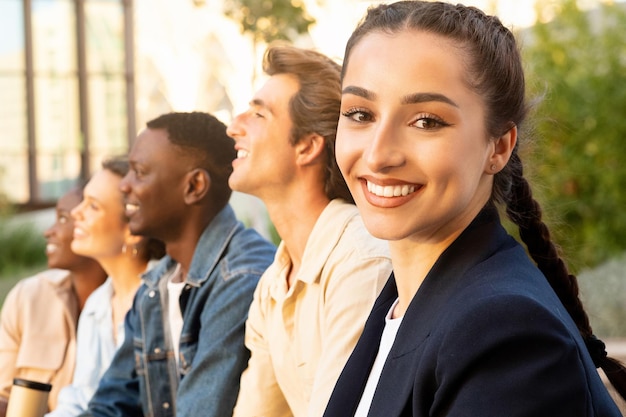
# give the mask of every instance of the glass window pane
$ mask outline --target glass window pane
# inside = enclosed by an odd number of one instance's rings
[[[54,201],[61,197],[65,192],[78,182],[80,170],[80,154],[75,151],[67,151],[56,153],[38,153],[36,161],[39,172],[39,180],[38,184],[41,201]]]
[[[80,148],[77,80],[70,77],[37,77],[35,81],[37,126],[36,131],[38,149],[44,152],[61,149],[76,149]]]
[[[121,3],[97,1],[99,2],[93,2],[85,3],[86,27],[87,71],[90,73],[113,73],[120,74],[124,72],[124,22],[123,9]]]
[[[13,152],[9,153],[3,152],[0,153],[0,194],[7,197],[10,202],[20,204],[28,202],[29,198],[28,171],[28,156],[26,151],[21,152]]]
[[[2,100],[0,100],[0,139],[0,144],[2,151],[8,151],[12,152],[17,150],[21,151],[27,148],[26,129],[25,83],[23,77],[19,76],[0,76],[0,90],[2,93]]]
[[[73,183],[80,173],[80,153],[83,148],[80,135],[78,101],[77,80],[72,77],[36,77],[35,82],[35,96],[37,120],[36,124],[38,180],[42,200],[59,198],[67,189],[69,183]]]
[[[22,0],[0,0],[0,74],[7,72],[20,71],[24,71],[24,37],[23,14]]]
[[[2,94],[2,100],[0,100],[0,192],[7,196],[12,202],[25,203],[28,199],[28,172],[27,133],[24,77],[18,76],[0,76],[0,90]]]
[[[36,74],[60,74],[75,73],[77,68],[76,59],[76,25],[75,12],[72,1],[67,0],[33,0],[33,57]]]
[[[113,77],[97,76],[90,76],[89,80],[90,102],[90,135],[91,139],[90,148],[91,157],[96,161],[93,167],[98,166],[103,157],[119,154],[128,153],[127,126],[125,91],[125,82],[122,76]]]

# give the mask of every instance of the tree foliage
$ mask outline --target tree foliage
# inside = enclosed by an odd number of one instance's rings
[[[530,94],[544,96],[534,113],[536,139],[532,153],[533,179],[541,185],[539,197],[547,211],[559,213],[551,228],[574,269],[591,267],[626,250],[626,193],[622,188],[626,183],[626,40],[624,33],[626,22],[626,9],[623,4],[603,5],[592,11],[581,11],[574,0],[563,0],[555,11],[555,18],[547,23],[540,23],[530,29],[524,47]]]
[[[224,0],[224,14],[240,23],[241,33],[248,33],[252,35],[254,43],[264,42],[269,43],[274,40],[293,40],[297,35],[306,33],[311,25],[315,23],[315,19],[309,16],[302,1],[292,0]]]

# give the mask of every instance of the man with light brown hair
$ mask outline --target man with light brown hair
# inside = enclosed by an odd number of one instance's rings
[[[336,381],[362,330],[366,318],[380,290],[390,274],[391,266],[386,243],[372,237],[365,228],[335,161],[334,144],[340,105],[340,65],[316,51],[280,44],[269,47],[264,56],[264,71],[269,77],[250,102],[249,109],[236,117],[226,131],[235,140],[237,153],[229,183],[234,190],[254,195],[265,203],[271,220],[282,240],[273,263],[263,275],[257,287],[246,324],[245,342],[252,355],[242,376],[240,392],[234,413],[235,417],[321,416]]]

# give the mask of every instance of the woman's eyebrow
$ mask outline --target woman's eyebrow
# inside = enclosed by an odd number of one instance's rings
[[[366,99],[371,101],[376,99],[376,94],[366,89],[361,87],[351,86],[347,86],[342,90],[342,94],[350,94],[358,96]]]
[[[413,93],[405,96],[402,101],[402,104],[411,104],[429,102],[433,102],[433,101],[446,103],[458,108],[460,106],[445,95],[437,93]]]

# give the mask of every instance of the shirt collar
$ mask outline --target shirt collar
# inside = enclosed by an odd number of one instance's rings
[[[320,279],[321,273],[331,253],[343,234],[347,224],[358,214],[358,210],[355,205],[346,202],[340,199],[334,199],[327,205],[318,218],[308,239],[302,258],[302,264],[298,273],[297,279],[308,284],[314,283]]]
[[[243,227],[237,219],[233,210],[230,205],[226,205],[213,219],[205,229],[202,234],[197,244],[187,276],[186,282],[193,286],[200,286],[203,282],[207,280],[211,272],[217,265],[228,245],[232,237],[239,228]],[[147,286],[154,289],[158,284],[160,277],[164,275],[167,271],[175,266],[176,261],[167,254],[160,262],[142,276]]]

